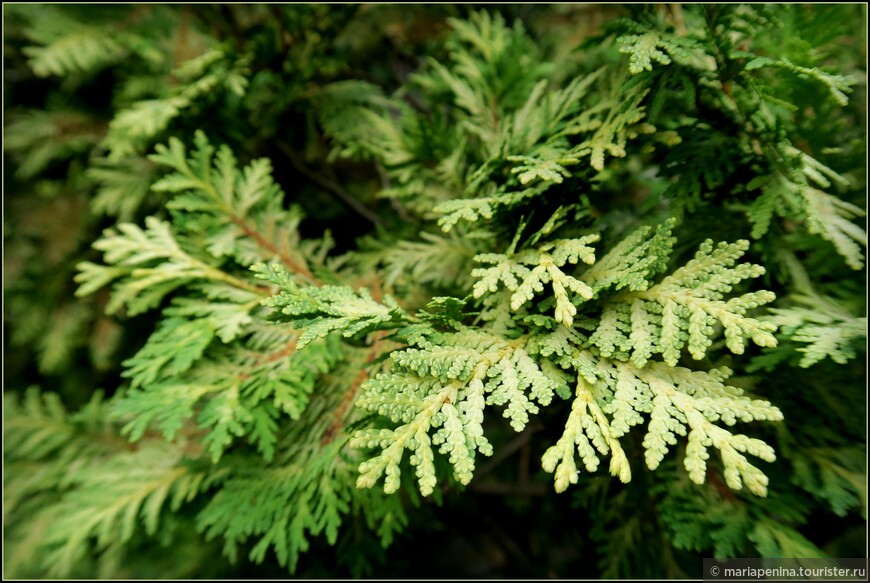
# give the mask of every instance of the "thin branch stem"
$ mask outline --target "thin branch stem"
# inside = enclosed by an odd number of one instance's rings
[[[307,167],[297,153],[284,143],[278,143],[278,146],[296,170],[311,180],[325,190],[333,194],[358,214],[370,222],[376,225],[383,225],[383,221],[373,212],[358,201],[338,183],[319,174]]]
[[[490,473],[507,458],[530,442],[532,435],[541,429],[541,426],[537,424],[529,424],[521,433],[510,442],[500,449],[498,453],[492,457],[489,461],[478,470],[475,475],[476,480]]]

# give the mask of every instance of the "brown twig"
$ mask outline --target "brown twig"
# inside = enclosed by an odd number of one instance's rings
[[[686,36],[687,32],[682,7],[679,3],[669,4],[670,10],[677,33],[681,36]]]
[[[382,220],[373,212],[358,201],[339,184],[315,172],[307,167],[295,151],[287,145],[283,143],[277,143],[282,152],[288,159],[296,170],[311,180],[325,190],[335,195],[344,203],[361,216],[376,225],[383,225]]]
[[[531,453],[531,445],[527,442],[520,448],[518,475],[518,482],[523,485],[527,484],[529,480]]]
[[[484,465],[476,472],[475,477],[477,479],[490,473],[501,463],[515,452],[521,449],[529,443],[533,434],[540,430],[542,426],[535,424],[529,424],[521,433],[505,446]]]
[[[709,484],[725,499],[730,502],[738,500],[732,489],[723,482],[718,472],[712,468],[708,468],[706,476]]]
[[[272,352],[260,355],[256,360],[251,369],[255,369],[274,362],[291,354],[295,351],[298,339],[298,335],[294,337],[282,347]],[[251,373],[247,372],[244,372],[237,375],[240,380],[245,380],[251,377]]]
[[[334,420],[324,433],[321,443],[325,445],[333,441],[336,435],[340,433],[344,426],[346,415],[358,392],[359,388],[368,377],[368,369],[364,366],[357,375],[354,380],[344,394],[341,402],[333,413]],[[371,364],[380,353],[380,344],[381,340],[388,332],[382,330],[373,333],[374,340],[365,360],[366,365]]]
[[[301,275],[310,282],[315,285],[322,285],[319,279],[314,276],[303,260],[298,261],[281,251],[276,245],[265,238],[257,231],[245,222],[243,218],[230,214],[229,217],[232,222],[241,228],[244,234],[255,241],[260,247],[278,256],[282,262],[292,271]]]

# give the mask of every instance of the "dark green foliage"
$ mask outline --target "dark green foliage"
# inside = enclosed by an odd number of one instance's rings
[[[697,577],[704,557],[858,557],[866,518],[866,67],[860,50],[867,10],[858,5],[439,6],[333,5],[4,6],[6,90],[4,236],[4,576],[138,578],[419,576]]]

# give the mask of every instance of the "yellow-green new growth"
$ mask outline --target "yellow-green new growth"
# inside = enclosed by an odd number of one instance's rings
[[[602,355],[623,358],[629,351],[632,361],[641,368],[653,354],[661,354],[665,362],[672,366],[676,365],[684,346],[696,360],[703,358],[711,344],[717,322],[723,326],[727,347],[737,355],[744,352],[744,339],[748,337],[759,346],[771,347],[776,345],[774,324],[746,316],[748,311],[775,300],[775,295],[768,291],[751,292],[725,300],[725,295],[737,284],[746,279],[758,277],[764,273],[764,268],[758,265],[736,262],[748,250],[749,241],[741,240],[733,244],[721,243],[714,249],[712,240],[707,240],[699,248],[693,259],[657,284],[645,289],[618,294],[605,305],[600,325],[590,339],[601,351]]]
[[[385,475],[385,492],[395,492],[400,484],[400,465],[405,449],[412,450],[411,464],[415,466],[419,488],[424,495],[431,494],[436,484],[433,445],[439,445],[439,452],[448,455],[456,480],[465,485],[473,478],[476,454],[492,455],[492,447],[483,434],[483,413],[486,405],[505,405],[504,414],[516,431],[520,431],[528,424],[529,415],[539,412],[539,405],[548,405],[561,384],[561,379],[552,377],[531,358],[524,348],[522,340],[508,341],[486,333],[469,330],[444,336],[441,345],[427,345],[395,352],[391,356],[393,364],[391,372],[377,375],[363,384],[357,406],[384,416],[401,425],[395,429],[365,429],[356,433],[351,443],[358,447],[381,449],[380,453],[361,464],[357,486],[370,487]]]
[[[545,471],[554,473],[556,492],[564,492],[570,484],[577,484],[579,472],[576,468],[574,450],[575,446],[588,472],[596,472],[599,462],[596,450],[602,455],[611,454],[610,472],[625,484],[631,480],[631,470],[627,459],[608,420],[583,376],[578,374],[575,399],[562,436],[557,443],[546,451],[542,459],[542,466]]]
[[[727,425],[758,420],[780,421],[782,413],[768,402],[745,397],[740,389],[723,384],[731,372],[726,369],[705,373],[653,362],[640,369],[633,364],[596,358],[587,352],[578,352],[574,358],[578,371],[575,400],[562,437],[544,455],[542,462],[544,470],[554,473],[556,490],[561,492],[577,481],[578,472],[574,460],[574,447],[589,472],[596,471],[599,462],[598,455],[611,454],[610,472],[624,482],[631,480],[631,470],[618,440],[648,415],[650,420],[643,444],[647,466],[652,470],[656,469],[670,448],[677,443],[677,436],[689,436],[684,464],[691,480],[701,485],[705,482],[709,446],[717,448],[721,454],[726,482],[731,488],[740,489],[744,483],[753,494],[766,496],[767,477],[757,468],[749,463],[743,453],[748,453],[769,462],[775,459],[773,449],[761,440],[733,433],[713,423],[719,421]]]
[[[580,261],[591,265],[595,260],[594,250],[586,244],[600,240],[599,236],[594,234],[575,239],[565,239],[547,243],[536,249],[528,249],[512,255],[490,253],[477,255],[474,259],[479,263],[494,264],[494,267],[474,269],[472,276],[480,278],[473,288],[474,297],[479,298],[488,292],[497,292],[499,281],[514,293],[511,297],[511,309],[516,311],[534,298],[535,294],[543,292],[543,284],[550,283],[556,300],[555,319],[568,327],[573,326],[573,318],[577,311],[573,301],[582,302],[593,298],[593,288],[560,269],[567,264],[576,264]],[[568,290],[573,291],[577,296],[569,297]]]

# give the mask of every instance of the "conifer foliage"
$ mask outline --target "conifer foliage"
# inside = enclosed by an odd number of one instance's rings
[[[295,5],[14,6],[4,9],[7,82],[5,255],[6,372],[4,391],[4,563],[7,577],[416,576],[394,549],[432,561],[432,551],[406,544],[455,512],[469,523],[467,502],[507,493],[492,522],[503,542],[527,555],[483,568],[486,575],[517,567],[528,576],[699,576],[702,557],[855,556],[867,511],[865,406],[866,302],[865,65],[857,51],[862,6],[726,5],[598,6],[422,7]],[[537,520],[531,534],[505,525]],[[586,27],[592,11],[605,17],[602,26]],[[539,497],[533,517],[523,494]]]

